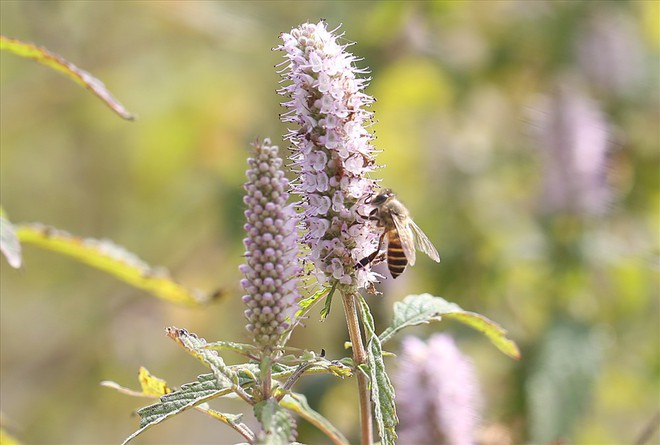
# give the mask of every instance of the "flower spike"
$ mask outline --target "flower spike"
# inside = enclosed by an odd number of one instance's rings
[[[363,92],[369,80],[357,76],[365,71],[355,68],[356,58],[337,42],[337,36],[327,30],[324,21],[317,24],[306,23],[281,36],[283,43],[275,49],[285,52],[284,86],[278,92],[289,99],[282,104],[289,110],[281,116],[282,121],[297,125],[286,136],[293,146],[293,169],[300,175],[291,190],[301,197],[302,223],[305,233],[303,241],[310,249],[309,258],[316,266],[319,282],[333,281],[346,288],[371,287],[376,277],[368,268],[356,270],[356,263],[375,249],[378,237],[365,223],[363,216],[367,214],[365,199],[374,193],[376,181],[367,177],[376,167],[371,143],[373,136],[365,129],[372,122],[372,112],[365,110],[374,100]]]

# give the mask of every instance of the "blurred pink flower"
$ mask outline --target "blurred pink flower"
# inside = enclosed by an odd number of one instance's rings
[[[446,334],[435,334],[426,342],[411,336],[404,338],[397,371],[393,378],[397,399],[397,411],[400,421],[398,431],[399,439],[398,443],[402,445],[469,445],[475,443],[475,432],[478,422],[481,400],[479,386],[473,365],[458,349],[452,337]]]
[[[607,94],[624,95],[640,91],[646,84],[644,77],[647,70],[643,45],[640,32],[632,16],[614,8],[602,8],[589,19],[576,40],[576,49],[578,66],[591,82]]]
[[[560,86],[554,94],[545,98],[537,107],[533,122],[536,140],[541,152],[543,176],[543,194],[541,209],[543,213],[563,212],[586,215],[593,214],[600,214],[606,211],[610,196],[607,181],[606,165],[608,153],[608,125],[597,103],[591,99],[580,89],[567,82]]]

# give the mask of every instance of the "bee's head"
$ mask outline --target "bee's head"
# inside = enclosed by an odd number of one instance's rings
[[[370,204],[377,206],[382,204],[392,197],[394,197],[394,194],[391,189],[383,189],[382,191],[370,200]]]

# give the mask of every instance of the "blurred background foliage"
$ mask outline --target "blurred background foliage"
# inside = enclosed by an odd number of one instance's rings
[[[46,68],[3,52],[1,60],[1,202],[13,222],[39,221],[87,237],[110,238],[151,263],[169,267],[179,282],[205,289],[225,288],[225,299],[198,311],[169,305],[97,271],[50,253],[26,247],[21,271],[1,264],[1,408],[4,427],[26,443],[117,444],[138,427],[130,413],[145,403],[97,386],[105,378],[136,387],[140,364],[177,387],[206,371],[164,336],[165,326],[182,326],[208,339],[246,340],[238,282],[242,252],[242,186],[249,144],[257,137],[271,137],[277,144],[287,129],[278,120],[280,97],[276,96],[279,34],[307,21],[327,20],[331,29],[338,25],[373,80],[367,92],[377,98],[375,132],[383,183],[395,189],[442,254],[440,266],[423,257],[397,281],[383,283],[384,297],[369,297],[381,328],[388,322],[392,303],[411,293],[431,292],[498,321],[523,348],[523,360],[515,363],[498,352],[484,338],[449,322],[417,330],[422,338],[439,328],[452,333],[477,367],[486,404],[482,420],[481,443],[547,443],[560,437],[579,444],[634,443],[660,410],[660,317],[658,272],[660,208],[659,92],[660,3],[655,1],[345,2],[88,2],[3,0],[0,4],[2,34],[45,46],[101,79],[138,120],[126,123],[71,81]],[[300,387],[315,407],[355,439],[357,400],[354,382],[319,377],[306,379]],[[145,433],[137,443],[231,443],[240,440],[230,429],[189,411]],[[294,345],[343,357],[344,320],[338,304],[323,325],[315,315],[293,339]],[[322,443],[323,439],[301,423],[301,442]],[[243,405],[226,403],[220,409],[243,410]]]

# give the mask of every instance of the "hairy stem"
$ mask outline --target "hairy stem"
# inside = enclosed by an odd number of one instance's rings
[[[266,400],[271,397],[272,383],[272,359],[270,355],[267,355],[262,358],[261,369],[261,385],[262,383],[261,394],[262,400]]]
[[[355,299],[354,295],[342,291],[342,297],[353,353],[353,358],[356,367],[366,363],[366,353],[360,330],[359,322]],[[372,416],[370,394],[367,377],[364,373],[356,369],[355,373],[357,377],[360,407],[361,441],[361,445],[371,445],[373,441]]]

